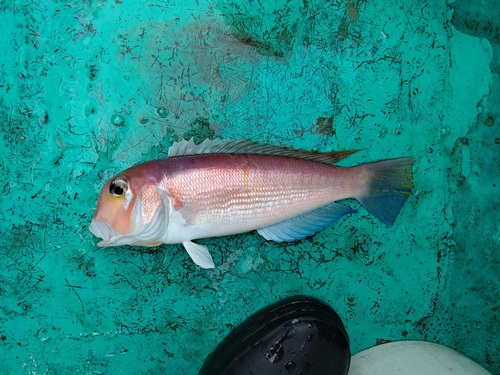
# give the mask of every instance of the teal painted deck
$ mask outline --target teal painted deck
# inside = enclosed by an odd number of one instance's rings
[[[258,309],[284,297],[296,294],[314,295],[332,305],[345,320],[354,354],[383,340],[426,339],[459,350],[495,374],[500,374],[500,218],[500,77],[499,5],[492,0],[474,9],[459,0],[447,7],[446,1],[278,1],[266,6],[240,1],[72,1],[0,1],[2,27],[0,67],[0,190],[0,374],[196,374],[204,359],[232,328]],[[258,142],[324,151],[332,149],[364,149],[342,163],[346,165],[402,156],[415,157],[415,190],[393,228],[386,228],[362,210],[306,240],[290,244],[269,243],[256,233],[202,240],[211,250],[217,268],[204,271],[192,263],[182,246],[98,248],[88,228],[101,185],[116,172],[142,161],[163,157],[174,140],[193,137],[198,142],[208,137],[252,139]]]

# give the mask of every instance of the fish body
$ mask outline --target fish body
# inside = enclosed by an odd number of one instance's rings
[[[125,170],[108,181],[102,188],[90,229],[97,236],[102,238],[98,246],[134,245],[153,246],[161,244],[183,243],[195,263],[205,268],[213,267],[213,261],[206,247],[191,241],[196,239],[229,235],[256,230],[267,239],[279,242],[300,239],[313,234],[345,215],[356,211],[334,202],[348,198],[358,199],[369,211],[387,225],[392,225],[413,187],[411,169],[414,159],[402,158],[360,165],[348,168],[330,165],[353,152],[323,154],[298,152],[257,145],[242,141],[207,141],[196,146],[191,140],[173,144],[168,158],[146,162]]]

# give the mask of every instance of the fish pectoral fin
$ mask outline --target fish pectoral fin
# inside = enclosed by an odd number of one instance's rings
[[[258,233],[267,240],[278,242],[290,242],[304,238],[312,235],[339,219],[344,215],[356,213],[356,211],[348,207],[335,203],[332,203],[310,212],[265,228],[258,229]]]
[[[215,267],[212,257],[209,252],[207,247],[190,241],[187,241],[182,243],[186,250],[193,261],[193,262],[202,268],[206,269]]]

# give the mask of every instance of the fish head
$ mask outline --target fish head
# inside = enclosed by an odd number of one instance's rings
[[[157,187],[157,180],[148,173],[148,169],[144,164],[131,168],[111,178],[102,188],[98,198],[96,210],[91,222],[89,229],[94,235],[102,239],[97,246],[137,245],[144,246],[156,246],[160,244],[160,239],[166,226],[166,217],[161,195]]]

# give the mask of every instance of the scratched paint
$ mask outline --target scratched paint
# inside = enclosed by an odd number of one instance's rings
[[[498,99],[490,90],[500,87],[496,76],[498,20],[474,17],[496,13],[486,1],[475,12],[458,1],[453,15],[445,1],[371,2],[353,0],[334,2],[284,0],[263,5],[241,1],[149,1],[148,5],[122,2],[84,1],[73,4],[17,1],[4,5],[1,12],[6,52],[0,58],[1,181],[0,228],[0,359],[10,373],[196,373],[204,358],[232,328],[256,310],[283,297],[299,293],[315,296],[331,304],[345,321],[354,353],[384,340],[429,339],[458,349],[494,373],[500,373],[498,306],[498,200]],[[384,228],[353,202],[348,203],[361,211],[304,241],[290,244],[268,243],[255,233],[205,240],[218,267],[210,271],[198,269],[180,246],[163,246],[158,249],[130,248],[99,249],[87,229],[101,184],[118,171],[138,162],[165,156],[171,143],[185,136],[200,141],[208,137],[241,138],[314,150],[363,149],[342,163],[350,164],[406,155],[416,157],[415,191],[393,228]]]

